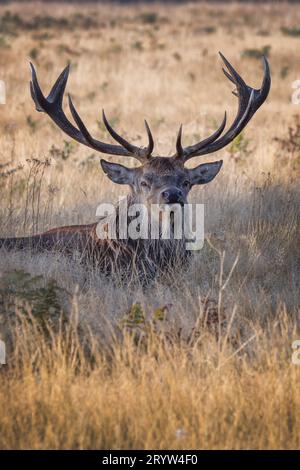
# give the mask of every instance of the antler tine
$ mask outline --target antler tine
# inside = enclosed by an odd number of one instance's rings
[[[103,153],[108,153],[114,155],[128,156],[132,156],[132,154],[121,147],[117,145],[106,144],[98,141],[91,136],[85,125],[81,119],[73,103],[70,95],[68,95],[69,106],[72,116],[78,127],[82,136],[84,137],[85,141],[85,145],[90,147]],[[99,143],[101,144],[99,147]]]
[[[183,157],[184,151],[183,147],[182,146],[182,123],[179,128],[179,129],[176,141],[176,156],[180,158]]]
[[[233,123],[224,135],[221,136],[226,124],[226,112],[222,123],[218,130],[209,138],[193,146],[182,149],[181,155],[177,152],[176,157],[181,158],[184,162],[194,157],[211,153],[221,149],[230,143],[245,127],[255,113],[267,98],[270,89],[271,81],[269,65],[265,56],[262,57],[264,69],[264,74],[262,84],[260,89],[255,89],[246,84],[242,77],[238,73],[220,51],[220,55],[227,69],[223,69],[225,76],[237,87],[233,94],[238,97],[238,111]]]
[[[103,108],[102,113],[103,121],[106,128],[112,137],[131,153],[139,160],[142,162],[146,159],[150,157],[153,150],[154,144],[152,135],[149,127],[147,121],[145,121],[145,125],[148,137],[148,142],[149,140],[148,146],[144,148],[140,147],[136,147],[136,146],[131,144],[116,132],[112,127],[108,121],[105,114],[104,110]]]
[[[70,136],[81,143],[85,144],[84,138],[82,139],[79,131],[67,119],[62,110],[62,120],[57,112],[55,112],[55,109],[61,109],[62,100],[68,77],[69,71],[69,66],[66,67],[59,76],[52,88],[47,98],[44,97],[39,85],[35,69],[32,63],[30,64],[32,75],[32,80],[30,83],[30,87],[31,95],[35,103],[37,111],[44,112],[49,115],[56,124]]]
[[[30,86],[31,95],[35,103],[37,111],[46,113],[66,134],[80,143],[103,153],[122,156],[131,156],[142,162],[146,156],[150,156],[153,149],[153,139],[149,128],[147,124],[147,131],[149,139],[149,144],[146,150],[133,146],[119,136],[116,140],[122,145],[117,145],[107,144],[93,138],[87,129],[77,112],[70,96],[69,97],[69,107],[74,120],[78,127],[77,129],[67,118],[62,108],[63,98],[69,73],[69,65],[62,71],[52,88],[46,99],[43,94],[39,85],[35,69],[32,63],[30,64],[32,75],[32,80]]]
[[[149,126],[146,120],[144,120],[144,122],[148,138],[148,145],[145,150],[147,158],[149,158],[151,155],[153,151],[154,147],[154,142],[152,134]]]
[[[223,120],[221,124],[217,130],[210,136],[197,144],[184,148],[183,148],[181,143],[182,135],[182,124],[180,127],[177,139],[176,145],[176,149],[177,151],[175,157],[178,158],[183,159],[181,158],[186,159],[189,154],[197,152],[202,149],[202,148],[215,141],[222,133],[225,127],[226,123],[227,116],[225,111]]]
[[[149,142],[147,147],[145,148],[138,147],[131,144],[116,132],[112,127],[108,121],[105,114],[104,110],[102,110],[103,121],[105,126],[107,130],[114,139],[118,142],[133,155],[142,162],[146,159],[150,157],[154,147],[154,144],[151,132],[147,122],[145,120],[145,125],[148,137]]]

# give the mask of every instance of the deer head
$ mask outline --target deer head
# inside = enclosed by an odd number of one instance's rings
[[[249,87],[224,56],[219,53],[227,69],[222,68],[225,75],[235,86],[236,90],[232,93],[238,97],[238,111],[234,121],[227,131],[223,134],[226,123],[226,112],[220,126],[212,135],[194,145],[182,147],[182,125],[179,130],[176,143],[176,153],[170,157],[153,156],[154,141],[149,126],[145,120],[145,125],[149,144],[145,147],[138,147],[130,143],[118,134],[110,125],[103,110],[103,121],[107,130],[118,144],[108,144],[95,139],[89,132],[77,112],[70,96],[68,96],[70,110],[77,127],[68,120],[62,108],[63,97],[69,73],[69,65],[62,71],[46,99],[41,91],[34,66],[31,63],[32,77],[30,84],[31,94],[38,111],[44,112],[68,135],[78,142],[102,153],[135,158],[142,164],[135,169],[101,159],[101,166],[106,175],[115,183],[129,185],[135,201],[147,204],[158,204],[185,203],[189,192],[194,185],[206,184],[213,180],[220,170],[223,160],[201,164],[191,169],[185,168],[185,163],[191,158],[208,154],[218,151],[227,145],[241,132],[257,110],[267,98],[271,83],[269,67],[267,59],[263,57],[264,74],[261,88],[257,90]]]

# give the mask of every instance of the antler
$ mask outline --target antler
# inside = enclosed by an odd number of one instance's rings
[[[264,75],[261,88],[257,90],[247,85],[242,78],[223,55],[220,51],[219,53],[228,71],[223,68],[224,75],[237,87],[233,94],[238,97],[239,105],[236,117],[232,125],[222,137],[221,135],[226,125],[226,112],[223,121],[219,128],[208,138],[194,145],[184,148],[181,143],[182,131],[182,126],[180,127],[177,139],[176,146],[177,153],[173,156],[185,162],[191,158],[211,153],[221,149],[227,145],[244,129],[246,125],[258,109],[266,99],[270,89],[271,81],[269,65],[265,56],[263,56]]]
[[[39,85],[35,69],[32,63],[30,63],[32,74],[32,79],[30,86],[31,95],[35,103],[37,111],[46,113],[65,133],[78,142],[100,152],[108,154],[123,156],[130,156],[135,158],[144,163],[146,159],[150,158],[154,147],[153,137],[147,122],[145,120],[145,125],[148,137],[148,146],[143,148],[132,145],[114,131],[110,125],[103,110],[103,120],[106,128],[112,136],[120,145],[107,144],[93,138],[84,124],[75,108],[70,95],[68,95],[70,110],[74,120],[78,127],[77,129],[67,118],[62,108],[63,97],[69,73],[69,65],[62,71],[52,88],[47,98],[43,94]]]

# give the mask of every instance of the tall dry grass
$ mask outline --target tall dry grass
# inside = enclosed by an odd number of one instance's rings
[[[207,238],[203,249],[195,254],[187,272],[176,270],[145,288],[104,278],[94,267],[81,266],[76,259],[63,259],[56,254],[0,253],[0,301],[1,335],[8,343],[7,365],[1,366],[0,411],[0,448],[299,448],[299,366],[292,364],[292,342],[299,337],[299,164],[300,132],[294,116],[299,109],[291,103],[292,82],[298,78],[299,9],[298,5],[224,5],[203,4],[134,6],[87,5],[79,13],[77,5],[17,4],[0,6],[1,78],[6,83],[7,103],[1,106],[0,207],[2,236],[28,235],[60,224],[93,222],[98,203],[115,200],[125,188],[112,185],[100,172],[97,155],[72,143],[44,116],[36,113],[28,91],[28,57],[35,62],[43,89],[48,90],[67,61],[73,63],[68,88],[89,129],[103,139],[109,140],[98,117],[103,106],[116,127],[136,143],[143,143],[142,123],[145,116],[155,132],[157,154],[171,154],[178,126],[183,122],[185,143],[191,143],[213,130],[227,108],[233,118],[236,102],[223,75],[217,53],[220,48],[251,85],[259,86],[262,69],[257,54],[268,50],[273,80],[270,97],[246,129],[242,138],[213,158],[224,158],[222,173],[207,187],[193,190],[191,200],[206,203],[205,229]],[[46,329],[33,314],[36,298],[13,283],[7,288],[7,279],[14,270],[43,276],[38,296],[44,316],[47,285],[52,278],[61,289],[58,302],[69,321],[61,324],[47,312]]]
[[[283,309],[277,312],[276,325],[254,330],[252,353],[234,349],[223,341],[221,352],[213,335],[202,331],[201,336],[192,344],[153,331],[136,345],[130,334],[125,335],[122,342],[112,340],[109,350],[93,345],[89,353],[83,348],[74,328],[69,326],[65,334],[53,335],[47,341],[36,325],[23,322],[16,332],[17,351],[12,355],[15,366],[1,371],[0,409],[1,437],[1,448],[133,449],[166,449],[173,448],[232,449],[299,448],[299,369],[291,364],[289,340],[293,325]]]

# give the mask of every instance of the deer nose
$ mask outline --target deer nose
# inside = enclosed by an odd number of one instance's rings
[[[182,202],[183,200],[183,194],[181,190],[176,188],[171,188],[167,189],[162,192],[162,196],[165,202],[168,203],[175,203]]]

